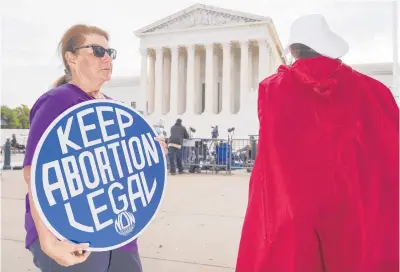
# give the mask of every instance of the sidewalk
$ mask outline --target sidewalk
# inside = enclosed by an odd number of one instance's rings
[[[11,157],[11,166],[12,168],[17,167],[21,167],[23,164],[24,158],[24,154],[19,154],[19,153],[17,154],[12,154]],[[0,154],[0,169],[3,169],[4,163],[4,153],[2,154]]]
[[[168,182],[162,206],[156,218],[138,240],[144,272],[226,272],[234,270],[239,239],[247,201],[249,174],[239,171],[230,176],[222,174],[189,174],[173,176],[168,176]],[[22,177],[22,171],[3,171],[1,185],[1,217],[2,221],[1,240],[1,271],[9,272],[38,271],[33,264],[31,255],[24,247],[24,238],[25,234],[24,225],[24,198],[26,191],[26,186]]]

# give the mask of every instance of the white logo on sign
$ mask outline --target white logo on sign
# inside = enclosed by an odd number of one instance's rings
[[[133,214],[127,211],[124,211],[120,213],[115,221],[115,230],[116,230],[118,234],[125,236],[132,232],[134,228],[135,224],[135,218]]]

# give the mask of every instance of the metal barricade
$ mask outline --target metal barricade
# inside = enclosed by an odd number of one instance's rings
[[[248,139],[233,139],[229,138],[225,139],[200,139],[196,138],[185,140],[183,144],[182,153],[182,160],[184,168],[191,173],[199,173],[202,171],[217,173],[223,171],[230,173],[234,170],[245,169],[250,173],[254,163],[257,147],[257,139],[253,136]]]
[[[232,139],[232,152],[233,164],[232,168],[236,170],[239,169],[244,169],[248,172],[252,172],[251,171],[253,167],[256,156],[258,139],[252,135],[249,139]]]
[[[182,155],[182,159],[185,170],[186,169],[191,173],[198,173],[201,171],[212,172],[229,171],[229,163],[230,159],[229,154],[229,148],[228,141],[224,139],[203,139],[196,138],[185,140],[183,146]]]

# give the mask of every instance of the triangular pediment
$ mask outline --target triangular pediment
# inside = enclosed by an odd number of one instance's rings
[[[199,4],[195,5],[158,21],[135,32],[137,36],[144,35],[142,34],[170,31],[189,29],[201,28],[209,26],[216,26],[240,24],[247,23],[271,20],[267,17],[259,16],[225,9]]]

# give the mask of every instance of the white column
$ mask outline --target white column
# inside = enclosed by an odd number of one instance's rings
[[[171,60],[169,54],[165,51],[164,50],[163,71],[163,84],[162,93],[163,91],[162,114],[164,115],[168,113],[170,108],[170,89],[171,73],[170,75],[171,67]]]
[[[155,99],[154,108],[154,114],[159,115],[161,115],[162,111],[162,107],[163,89],[163,48],[159,47],[161,48],[156,48],[155,72],[155,96],[154,101]]]
[[[218,50],[215,46],[214,50],[213,63],[214,67],[213,72],[214,70],[213,80],[214,84],[213,105],[213,112],[218,113],[219,113],[219,102],[220,98],[218,97],[219,93],[218,92],[219,72],[219,55]]]
[[[149,79],[149,99],[147,103],[148,103],[148,113],[150,114],[154,112],[155,92],[155,57],[154,52],[153,52],[149,54],[150,60]]]
[[[213,113],[213,108],[214,86],[214,68],[215,70],[214,63],[214,44],[207,44],[206,46],[205,44],[206,53],[206,57],[205,78],[205,113]]]
[[[201,72],[200,74],[201,68],[201,57],[200,52],[195,51],[194,70],[194,95],[195,113],[197,114],[201,114],[202,112],[202,87],[200,79],[201,79]]]
[[[246,106],[244,105],[245,97],[245,96],[249,94],[249,43],[248,41],[244,41],[240,43],[241,51],[241,60],[240,69],[241,67],[240,76],[240,102],[239,111]]]
[[[232,103],[232,107],[231,111],[233,114],[237,114],[239,106],[240,92],[240,59],[235,56],[239,56],[236,50],[232,46],[231,57],[231,67],[232,65],[231,72],[231,90],[232,99],[231,97]]]
[[[178,99],[179,77],[179,47],[177,46],[173,46],[175,47],[171,47],[171,72],[170,99],[170,114],[173,116],[177,115],[178,111]]]
[[[195,93],[195,45],[191,45],[187,46],[187,82],[186,91],[187,95],[186,106],[186,112],[190,113],[194,113],[196,108]]]
[[[141,93],[143,94],[139,108],[142,109],[144,115],[147,115],[146,104],[147,106],[147,101],[149,101],[151,97],[151,95],[148,86],[147,61],[148,63],[148,53],[147,48],[143,48],[145,49],[141,49],[141,79],[140,83],[141,87]]]
[[[270,60],[269,59],[269,51],[268,44],[266,40],[260,40],[258,41],[259,49],[259,74],[258,81],[260,82],[264,80],[268,75],[268,69]]]
[[[253,69],[254,71],[253,64],[253,45],[251,44],[249,44],[249,48],[248,61],[248,74],[249,90],[251,91],[254,85],[254,74]]]
[[[179,54],[178,60],[179,59],[178,69],[179,77],[178,75],[179,81],[179,83],[177,99],[178,114],[183,114],[186,110],[186,99],[187,95],[185,90],[186,88],[186,72],[187,74],[186,67],[186,62],[184,54],[181,51]]]
[[[399,43],[398,39],[399,23],[399,14],[400,6],[398,2],[399,1],[393,1],[392,6],[393,4],[393,16],[393,22],[392,26],[393,34],[393,67],[392,93],[396,98],[397,101],[400,97],[400,76],[399,55]]]
[[[222,101],[222,108],[221,113],[230,114],[231,114],[232,97],[231,82],[232,69],[231,56],[231,42],[227,43],[223,43],[223,69],[222,78],[223,82]]]

